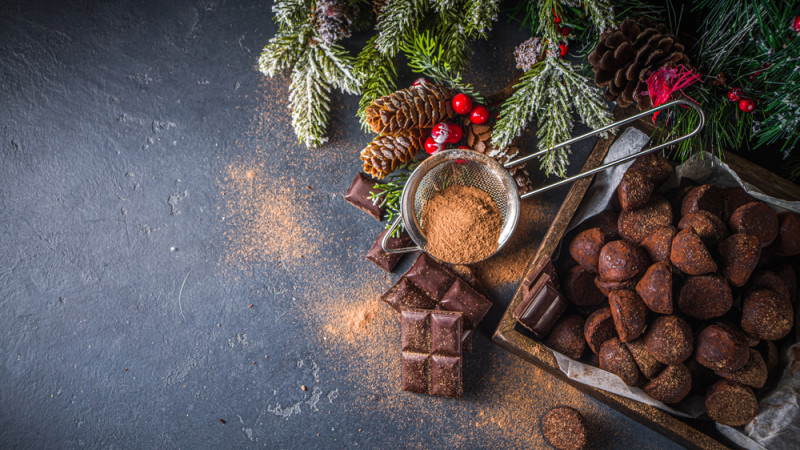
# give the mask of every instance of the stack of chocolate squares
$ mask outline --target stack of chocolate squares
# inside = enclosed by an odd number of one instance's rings
[[[530,331],[538,338],[544,338],[567,308],[567,302],[559,291],[559,283],[556,271],[549,257],[544,256],[538,260],[533,269],[522,282],[523,300],[515,310],[513,316],[519,324]]]

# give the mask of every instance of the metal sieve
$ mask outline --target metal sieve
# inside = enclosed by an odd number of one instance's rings
[[[482,190],[490,196],[499,209],[503,219],[497,248],[487,259],[499,252],[512,235],[519,217],[520,199],[524,199],[588,176],[606,169],[667,147],[696,135],[704,127],[705,117],[703,111],[694,103],[684,100],[677,100],[640,113],[561,143],[555,146],[509,162],[503,165],[483,154],[469,150],[450,150],[439,152],[423,161],[409,177],[401,195],[400,206],[400,216],[393,222],[381,243],[383,250],[389,253],[405,253],[419,250],[426,251],[427,240],[420,221],[426,203],[436,194],[453,185],[471,186]],[[656,112],[677,105],[683,105],[694,109],[699,117],[697,126],[689,133],[669,141],[640,151],[537,189],[520,196],[514,179],[506,169],[528,161],[538,156],[610,130]],[[401,221],[416,246],[393,249],[387,248],[388,239],[398,227]],[[477,263],[483,260],[467,262],[467,264]]]

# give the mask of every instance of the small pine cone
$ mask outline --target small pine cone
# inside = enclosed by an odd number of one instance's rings
[[[526,72],[530,70],[534,64],[541,61],[545,55],[542,39],[537,37],[531,37],[515,48],[514,53],[516,63],[516,67]]]
[[[512,145],[503,149],[496,148],[491,142],[492,130],[491,126],[487,124],[478,125],[472,124],[466,117],[462,122],[467,146],[474,151],[487,155],[502,164],[504,164],[514,159],[519,155],[520,151],[516,145]],[[531,190],[531,181],[528,172],[525,170],[524,165],[518,165],[507,169],[516,182],[521,194],[525,193]]]
[[[381,134],[396,134],[413,129],[430,128],[440,122],[445,122],[455,117],[451,102],[456,93],[453,89],[429,83],[425,83],[405,89],[399,90],[389,95],[376,99],[366,110],[366,119],[373,132]]]
[[[412,129],[402,134],[394,135],[382,135],[378,136],[362,150],[360,158],[363,162],[363,171],[381,180],[396,170],[402,165],[409,162],[422,147],[427,135],[420,129]]]
[[[646,81],[650,74],[663,66],[689,64],[689,59],[685,52],[685,47],[677,41],[676,37],[668,32],[664,24],[646,26],[631,19],[626,19],[620,25],[619,30],[607,30],[601,34],[598,44],[588,56],[588,60],[593,67],[595,83],[601,87],[608,87],[604,95],[607,100],[614,101],[621,107],[627,107],[636,102],[640,110],[652,107],[648,96],[642,97],[642,93],[647,90]]]
[[[349,6],[347,1],[337,0],[322,0],[317,2],[312,21],[313,25],[322,41],[331,46],[342,39],[350,37],[353,20],[353,13]]]

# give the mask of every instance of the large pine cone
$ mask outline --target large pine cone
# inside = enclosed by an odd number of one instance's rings
[[[486,124],[481,125],[473,124],[466,117],[462,122],[467,145],[470,149],[486,155],[496,160],[501,164],[505,164],[518,156],[520,152],[519,148],[513,143],[504,149],[500,149],[496,147],[491,143],[492,129],[490,125]],[[520,195],[530,191],[532,186],[529,174],[525,169],[523,165],[518,165],[508,169],[515,181],[519,189]]]
[[[378,136],[362,150],[360,157],[363,162],[363,171],[376,178],[383,179],[404,164],[409,162],[422,147],[427,135],[420,129],[411,129],[402,134],[394,135],[382,135]]]
[[[425,83],[405,89],[399,90],[389,95],[377,99],[366,108],[366,119],[373,132],[381,134],[395,134],[412,129],[427,128],[432,128],[436,123],[448,121],[456,116],[451,104],[451,99],[457,94],[453,89],[429,83]]]
[[[648,96],[640,95],[647,90],[646,81],[651,73],[666,65],[689,64],[689,59],[685,53],[685,47],[677,41],[676,37],[668,32],[664,23],[646,27],[632,19],[626,19],[620,25],[619,30],[608,30],[603,32],[596,47],[588,56],[588,60],[593,67],[595,83],[599,86],[608,88],[604,94],[606,99],[617,102],[620,107],[627,107],[636,102],[639,109],[646,109],[652,106]]]
[[[330,45],[334,44],[342,39],[350,37],[353,20],[353,13],[347,1],[339,0],[322,0],[317,2],[313,15],[313,25],[323,42]]]

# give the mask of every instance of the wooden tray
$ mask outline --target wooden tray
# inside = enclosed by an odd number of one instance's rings
[[[493,338],[496,343],[529,361],[570,385],[677,442],[690,448],[720,449],[732,444],[717,431],[712,422],[679,418],[651,406],[571,380],[559,369],[555,358],[550,350],[539,342],[516,330],[512,314],[522,299],[521,286],[515,293],[498,326]],[[525,277],[541,257],[552,256],[594,178],[589,177],[577,181],[573,184],[526,270]],[[743,180],[757,187],[768,195],[789,200],[800,200],[800,187],[736,155],[728,154],[725,161]],[[584,171],[601,165],[613,141],[613,137],[609,139],[598,139],[584,165]],[[636,122],[632,125],[648,133],[653,125],[643,121]],[[614,111],[617,121],[631,112],[630,111]]]

